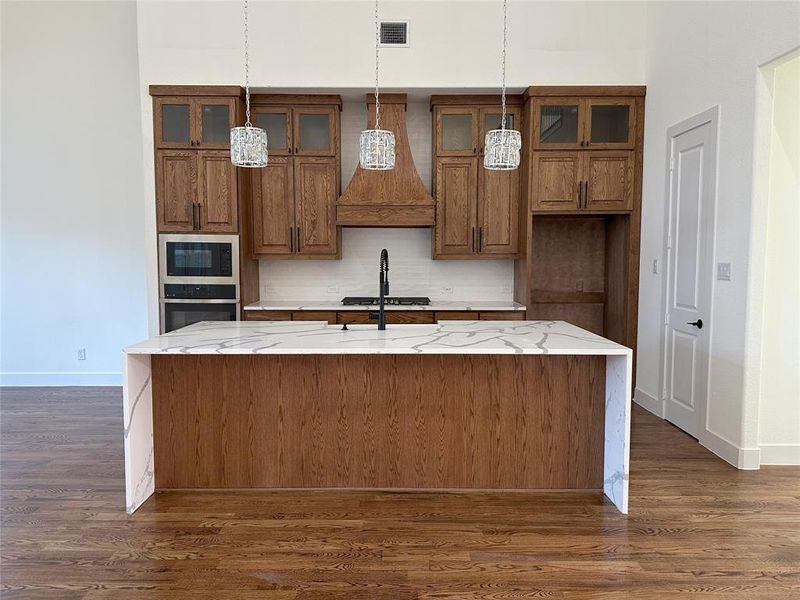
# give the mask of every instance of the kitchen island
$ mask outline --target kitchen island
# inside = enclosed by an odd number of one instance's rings
[[[322,322],[202,322],[124,349],[124,432],[127,512],[133,512],[156,491],[171,489],[309,488],[553,490],[595,490],[606,495],[621,512],[627,513],[632,352],[627,348],[562,321],[452,321],[426,325],[390,325],[383,332],[370,325],[343,327]]]

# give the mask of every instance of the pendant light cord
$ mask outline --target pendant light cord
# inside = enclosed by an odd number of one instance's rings
[[[248,20],[248,0],[244,0],[244,47],[245,69],[245,85],[246,107],[246,120],[245,127],[249,128],[252,127],[250,119],[251,115],[250,110],[249,70],[249,43]]]
[[[374,15],[375,23],[375,129],[380,130],[380,112],[379,89],[379,55],[380,29],[378,7],[378,0],[375,0],[375,11]]]
[[[501,59],[502,69],[502,74],[501,101],[502,107],[501,130],[505,130],[506,124],[506,57],[507,35],[507,0],[503,0],[503,43]]]

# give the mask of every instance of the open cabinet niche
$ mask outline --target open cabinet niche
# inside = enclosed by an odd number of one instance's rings
[[[531,215],[531,255],[529,289],[530,297],[527,307],[527,319],[564,320],[623,344],[630,345],[636,333],[631,331],[629,297],[629,214],[563,216]]]

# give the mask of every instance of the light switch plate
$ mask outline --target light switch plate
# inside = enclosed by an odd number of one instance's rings
[[[731,281],[731,263],[726,262],[717,263],[717,279],[723,281]]]
[[[655,258],[657,259],[653,259],[652,264],[652,273],[654,274],[658,274],[659,272],[659,259]]]

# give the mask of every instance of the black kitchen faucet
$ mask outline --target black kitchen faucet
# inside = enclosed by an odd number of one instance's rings
[[[382,249],[380,256],[379,277],[379,302],[378,325],[378,330],[386,330],[385,315],[385,297],[389,292],[389,282],[388,277],[389,265],[388,252],[386,249]]]

